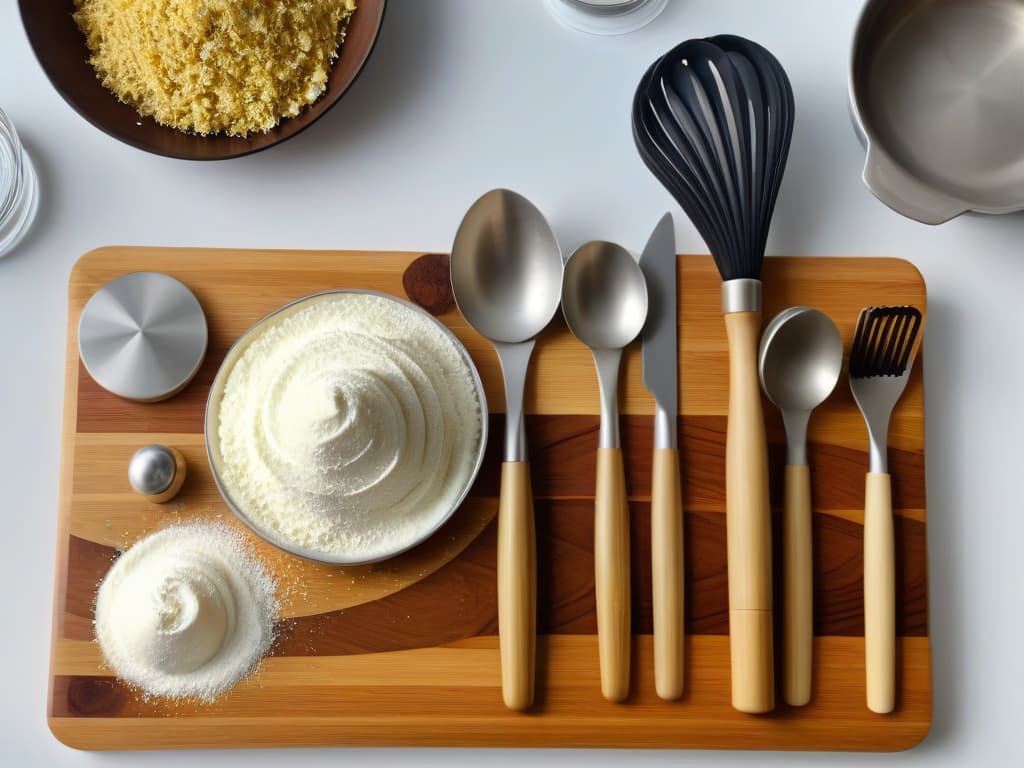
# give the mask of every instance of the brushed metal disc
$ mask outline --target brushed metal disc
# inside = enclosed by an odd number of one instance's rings
[[[175,395],[191,380],[200,367],[207,349],[208,331],[205,315],[196,297],[182,282],[163,274],[152,272],[139,272],[125,275],[101,287],[89,300],[83,310],[79,325],[79,351],[81,360],[92,378],[103,388],[120,397],[141,402],[154,402]]]

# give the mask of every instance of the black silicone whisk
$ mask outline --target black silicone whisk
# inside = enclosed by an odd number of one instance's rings
[[[793,127],[794,101],[788,77],[776,58],[760,45],[735,35],[683,41],[656,61],[644,75],[635,95],[632,113],[634,140],[646,165],[676,199],[705,240],[723,279],[722,299],[729,344],[729,409],[726,462],[727,523],[733,707],[745,712],[762,713],[774,707],[770,511],[768,494],[767,451],[758,381],[757,358],[761,320],[761,269],[768,232],[788,154]]]

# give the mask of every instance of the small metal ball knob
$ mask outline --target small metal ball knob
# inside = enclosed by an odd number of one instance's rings
[[[145,446],[136,451],[130,460],[128,474],[130,484],[135,491],[153,502],[160,503],[168,501],[178,493],[185,479],[185,459],[178,450],[169,446],[154,444]]]

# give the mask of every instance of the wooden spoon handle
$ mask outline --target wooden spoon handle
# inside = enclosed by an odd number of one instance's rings
[[[666,700],[675,700],[682,696],[684,688],[684,587],[683,517],[678,449],[657,449],[654,453],[652,473],[651,526],[655,685],[658,696]]]
[[[769,712],[774,706],[774,686],[772,624],[771,528],[768,490],[767,449],[757,363],[760,328],[760,312],[733,312],[725,315],[729,346],[729,405],[726,454],[727,536],[732,684],[732,703],[736,709],[749,713]]]
[[[809,466],[804,465],[788,465],[785,469],[783,534],[783,572],[784,576],[783,607],[784,667],[783,697],[790,706],[803,706],[809,702],[811,693],[813,630],[813,585],[810,482]]]
[[[498,520],[498,615],[503,699],[508,708],[523,711],[532,705],[534,696],[536,625],[536,568],[534,511],[529,466],[528,462],[504,462],[502,468]]]
[[[890,475],[883,473],[869,473],[866,478],[864,530],[864,603],[867,705],[873,712],[885,714],[893,711],[895,704],[895,609],[894,538]]]
[[[606,699],[616,702],[624,700],[629,693],[631,626],[629,547],[629,521],[622,453],[620,448],[598,448],[598,456],[595,507],[595,586],[597,610],[598,638],[602,693]]]

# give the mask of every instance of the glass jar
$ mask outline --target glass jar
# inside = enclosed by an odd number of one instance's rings
[[[648,24],[663,11],[669,0],[546,0],[546,4],[552,15],[566,26],[595,35],[616,35],[634,31]]]
[[[19,139],[16,131],[6,114],[0,108],[0,258],[13,250],[28,230],[35,216],[38,202],[38,184],[33,166]]]

